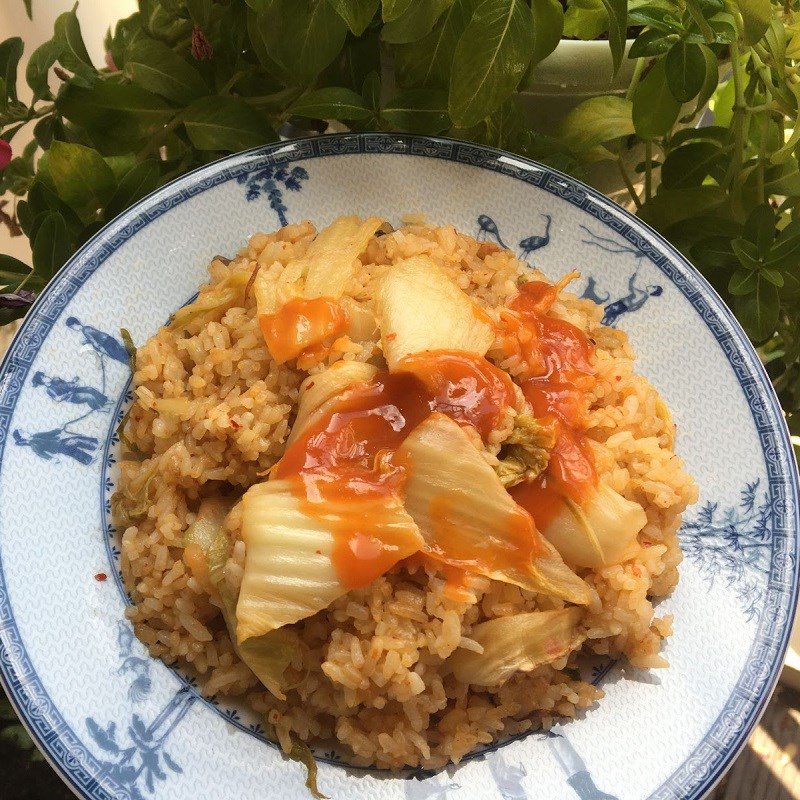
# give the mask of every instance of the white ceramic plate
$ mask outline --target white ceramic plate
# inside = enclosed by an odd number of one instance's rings
[[[325,137],[268,147],[219,161],[164,187],[106,227],[65,266],[34,305],[3,364],[0,381],[0,672],[7,692],[42,751],[81,798],[304,798],[302,768],[283,759],[247,710],[199,697],[190,680],[148,657],[124,620],[126,597],[118,574],[116,537],[107,512],[115,475],[116,426],[129,395],[129,372],[118,329],[126,326],[141,343],[196,292],[212,255],[234,253],[252,232],[307,218],[324,225],[342,213],[378,214],[398,223],[401,214],[413,211],[519,250],[552,278],[577,266],[585,276],[578,290],[604,304],[606,323],[626,329],[638,354],[638,368],[663,392],[678,425],[678,450],[701,487],[701,501],[687,513],[681,536],[686,557],[677,589],[658,609],[675,615],[675,634],[664,648],[672,668],[649,674],[605,664],[592,675],[608,694],[594,711],[548,736],[536,732],[482,752],[440,775],[409,777],[342,767],[335,753],[321,753],[320,784],[332,798],[558,799],[567,798],[699,798],[715,783],[741,747],[773,689],[787,643],[798,590],[798,473],[778,405],[759,361],[731,314],[704,280],[670,246],[639,221],[580,183],[523,159],[488,149],[441,139],[369,134]]]

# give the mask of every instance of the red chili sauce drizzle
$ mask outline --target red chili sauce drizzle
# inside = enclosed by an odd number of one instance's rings
[[[483,358],[455,352],[437,351],[410,356],[395,373],[380,372],[371,382],[357,386],[343,396],[332,411],[303,432],[288,449],[274,471],[274,478],[296,479],[296,493],[306,514],[324,518],[326,502],[347,502],[349,518],[334,530],[336,537],[333,559],[339,578],[348,589],[366,585],[395,562],[399,542],[386,542],[380,504],[364,502],[385,499],[387,506],[401,496],[406,477],[406,466],[395,462],[395,452],[411,431],[434,411],[444,413],[461,424],[471,424],[484,438],[498,425],[505,410],[514,403],[513,385],[507,375]],[[358,513],[369,507],[370,513]]]
[[[347,315],[336,301],[322,297],[309,299],[297,297],[287,302],[276,313],[259,316],[259,324],[271,355],[277,363],[283,363],[299,356],[323,347],[325,341],[345,331],[348,323]]]
[[[556,297],[556,289],[548,283],[535,281],[524,285],[509,307],[518,315],[518,322],[507,327],[507,334],[517,340],[519,349],[529,368],[519,383],[536,417],[554,420],[557,427],[557,439],[547,469],[532,482],[520,484],[510,490],[514,499],[532,515],[539,530],[543,530],[563,506],[564,496],[581,504],[598,482],[591,451],[585,433],[587,406],[586,397],[595,373],[593,365],[594,345],[587,335],[570,323],[547,315]]]

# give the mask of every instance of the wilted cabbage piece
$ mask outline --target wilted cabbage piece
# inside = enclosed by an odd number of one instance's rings
[[[408,476],[405,493],[405,505],[426,540],[426,552],[434,558],[498,580],[581,604],[590,604],[594,593],[563,561],[556,550],[537,533],[530,515],[515,503],[492,468],[484,459],[466,432],[445,415],[434,413],[413,431],[398,450],[396,462],[407,466]]]
[[[141,468],[133,480],[122,482],[122,486],[113,493],[110,503],[112,516],[115,526],[122,530],[136,524],[144,518],[155,499],[156,486],[158,479],[158,468],[159,460],[154,458],[146,467]]]
[[[317,417],[317,413],[325,404],[334,399],[338,399],[346,390],[352,386],[369,382],[378,372],[377,368],[367,363],[354,361],[339,361],[322,372],[308,376],[301,385],[297,413],[287,444],[291,444],[306,427]]]
[[[181,329],[193,321],[206,318],[211,319],[215,314],[220,316],[233,304],[243,302],[245,289],[251,274],[246,270],[237,270],[209,289],[203,291],[195,301],[177,310],[173,315],[169,324],[172,329]]]
[[[355,309],[359,314],[358,319],[351,322],[340,300],[347,285],[354,275],[358,258],[383,220],[373,217],[363,220],[354,216],[343,216],[319,232],[302,257],[290,261],[276,278],[259,271],[253,281],[259,323],[272,356],[279,364],[294,358],[308,349],[344,332],[353,326],[364,328],[369,324],[360,308]]]
[[[224,499],[209,499],[202,502],[194,522],[184,535],[185,548],[198,547],[204,556],[210,582],[218,594],[223,615],[232,642],[240,657],[267,689],[280,699],[286,699],[282,687],[284,673],[301,646],[299,638],[294,631],[287,629],[273,631],[262,636],[252,638],[241,644],[236,643],[236,597],[225,582],[223,570],[230,554],[230,543],[223,526],[225,518],[230,510],[230,502]]]
[[[555,423],[542,421],[528,414],[520,414],[516,417],[512,432],[503,444],[498,464],[495,469],[502,483],[507,489],[522,482],[534,479],[547,467],[550,451],[554,447],[556,439]]]
[[[619,563],[635,554],[637,547],[637,536],[647,521],[646,513],[639,504],[626,499],[604,482],[600,480],[594,493],[580,505],[565,497],[562,511],[543,529],[543,535],[555,546],[567,564],[576,567],[590,567],[595,569]]]
[[[296,259],[288,263],[277,277],[269,276],[263,270],[259,270],[254,278],[253,288],[258,316],[262,317],[274,314],[291,299],[302,296],[303,286],[306,264],[303,259]]]
[[[305,297],[339,297],[356,271],[355,261],[365,249],[369,241],[385,220],[378,217],[370,217],[364,220],[356,216],[341,216],[319,233],[309,246],[304,258],[306,262],[306,278],[304,291]]]
[[[237,638],[240,643],[310,616],[323,609],[354,586],[348,584],[348,575],[340,575],[339,547],[343,546],[346,558],[358,560],[362,569],[367,561],[378,571],[367,578],[374,579],[402,559],[418,551],[424,543],[414,523],[399,501],[382,495],[366,496],[358,500],[347,498],[342,500],[326,499],[323,503],[313,504],[297,499],[291,480],[276,480],[252,486],[243,498],[242,537],[247,547],[244,573],[236,609]],[[372,536],[366,547],[351,549],[350,531],[356,532],[361,522]]]
[[[578,625],[583,614],[582,609],[571,607],[558,610],[524,613],[493,619],[476,625],[469,636],[483,646],[483,654],[459,648],[448,661],[457,680],[462,683],[483,686],[493,686],[501,684],[518,671],[528,672],[543,664],[553,662],[580,646],[584,636],[578,632]]]
[[[366,247],[370,239],[384,221],[376,216],[363,220],[356,216],[342,216],[320,231],[310,244],[304,256],[290,261],[277,279],[260,271],[255,278],[254,286],[258,315],[271,315],[292,298],[300,296],[312,299],[318,297],[339,298],[356,271],[356,260]]]
[[[382,278],[376,291],[376,306],[381,333],[384,355],[390,370],[394,369],[398,362],[408,355],[430,350],[465,351],[480,356],[485,355],[494,340],[494,327],[488,315],[466,295],[433,260],[426,256],[416,256],[393,265]]]
[[[347,333],[354,342],[364,342],[375,339],[379,331],[377,317],[373,311],[366,302],[356,300],[348,296],[341,296],[340,304],[348,319]]]

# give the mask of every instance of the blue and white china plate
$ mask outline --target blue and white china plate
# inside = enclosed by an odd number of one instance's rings
[[[294,800],[307,797],[302,768],[279,755],[252,714],[225,701],[203,699],[188,678],[149,658],[125,621],[126,598],[119,575],[117,534],[108,515],[118,447],[115,431],[130,393],[128,361],[118,333],[123,326],[141,343],[194,295],[214,254],[235,254],[251,233],[307,218],[324,225],[342,213],[379,214],[398,224],[403,213],[413,212],[510,247],[553,278],[576,267],[584,274],[577,291],[603,304],[606,323],[626,330],[638,354],[638,368],[661,390],[677,422],[679,453],[701,488],[700,502],[686,513],[681,538],[685,556],[678,588],[658,609],[675,615],[675,633],[664,649],[672,668],[646,673],[606,663],[592,675],[608,695],[597,708],[546,736],[538,731],[491,748],[438,775],[400,776],[343,767],[334,752],[320,752],[320,787],[335,800],[519,800],[699,798],[718,780],[752,731],[779,674],[798,594],[798,478],[789,437],[764,369],[733,316],[699,274],[659,236],[623,210],[577,181],[519,157],[451,140],[378,134],[351,134],[273,145],[213,163],[155,192],[102,230],[59,272],[28,315],[0,371],[0,674],[11,701],[52,765],[81,798],[218,798]]]

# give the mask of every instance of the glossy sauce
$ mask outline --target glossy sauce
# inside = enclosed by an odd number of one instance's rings
[[[429,351],[424,353],[408,356],[398,364],[397,370],[415,375],[424,385],[430,397],[435,398],[435,407],[431,409],[445,414],[458,423],[472,425],[484,439],[499,425],[504,410],[515,403],[514,387],[507,374],[484,359],[461,352],[439,351]]]
[[[259,324],[270,353],[277,363],[284,363],[323,345],[325,340],[341,334],[347,329],[348,321],[346,313],[336,301],[323,297],[311,299],[296,297],[284,304],[275,314],[259,316]]]
[[[433,559],[452,568],[485,574],[495,571],[507,571],[524,568],[536,557],[542,555],[541,541],[530,514],[518,508],[505,519],[504,538],[495,538],[488,533],[479,541],[465,539],[459,526],[453,522],[454,511],[451,498],[440,496],[432,500],[429,510],[434,529],[434,541],[425,552]]]
[[[407,467],[395,462],[395,452],[410,432],[436,410],[487,435],[513,399],[513,387],[506,376],[484,359],[446,351],[418,355],[404,364],[404,371],[379,373],[370,383],[357,386],[345,394],[329,414],[301,434],[274,469],[274,478],[296,479],[297,495],[306,514],[324,517],[326,500],[348,503],[348,519],[334,530],[336,537],[333,559],[339,578],[348,589],[366,585],[396,561],[396,552],[409,543],[409,533],[398,532],[398,539],[386,541],[386,517],[378,510],[401,498]]]
[[[524,285],[509,307],[518,314],[518,322],[509,325],[508,335],[516,339],[515,344],[530,367],[520,382],[523,393],[530,404],[536,417],[555,419],[557,436],[547,469],[533,482],[520,484],[511,489],[511,494],[520,505],[531,513],[539,529],[543,530],[563,506],[565,496],[580,504],[598,481],[591,452],[584,431],[587,411],[586,392],[594,374],[593,364],[594,345],[584,333],[570,323],[547,315],[557,293],[550,284],[535,281]]]

